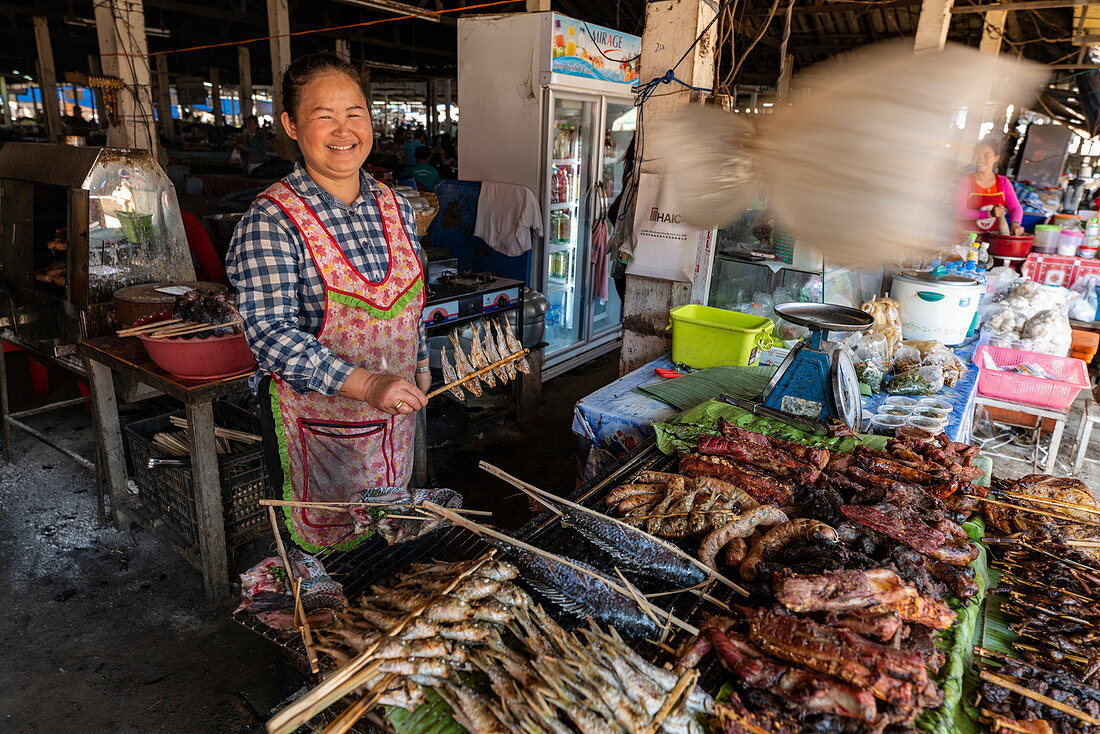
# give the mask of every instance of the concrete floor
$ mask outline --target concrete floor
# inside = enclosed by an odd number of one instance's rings
[[[236,601],[209,604],[204,598],[199,573],[140,529],[124,532],[96,525],[94,475],[45,445],[16,432],[13,463],[0,467],[0,507],[0,624],[0,732],[149,734],[191,732],[245,733],[262,731],[261,719],[300,685],[269,643],[228,619]],[[526,517],[526,500],[476,468],[481,458],[549,490],[568,490],[575,484],[578,442],[569,429],[574,401],[617,377],[616,352],[545,385],[543,403],[523,432],[509,422],[485,425],[460,446],[434,451],[438,483],[464,492],[468,508],[492,508],[500,525],[515,526]],[[91,454],[90,419],[81,409],[40,416],[27,421],[85,455]],[[24,355],[10,353],[7,357],[15,411],[31,404]],[[53,400],[76,396],[75,383],[64,373],[52,373]],[[274,551],[260,542],[240,559],[238,571]]]

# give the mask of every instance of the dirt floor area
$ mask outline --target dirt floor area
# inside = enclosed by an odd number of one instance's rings
[[[261,721],[300,684],[269,643],[229,619],[235,600],[207,603],[198,572],[139,528],[124,532],[97,525],[95,476],[49,447],[17,432],[14,439],[14,461],[0,468],[0,608],[7,610],[0,618],[0,691],[0,732],[110,732],[114,734],[205,732],[232,734],[262,731]],[[437,483],[463,491],[469,507],[492,508],[500,525],[517,526],[526,516],[526,502],[503,484],[477,469],[478,460],[486,459],[524,479],[557,492],[573,488],[578,470],[578,438],[569,431],[575,401],[617,377],[617,352],[545,384],[542,403],[523,431],[512,421],[499,421],[471,429],[467,438],[432,453]],[[77,409],[32,417],[31,424],[88,457],[93,446],[87,413]],[[14,411],[44,400],[31,396],[25,354],[8,354],[7,359]],[[71,376],[51,371],[51,400],[77,396],[76,385]],[[237,560],[237,572],[274,551],[266,543],[256,543]]]

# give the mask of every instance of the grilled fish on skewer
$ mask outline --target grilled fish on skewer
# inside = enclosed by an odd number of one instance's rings
[[[507,353],[512,354],[522,351],[523,347],[512,331],[509,324],[502,320],[495,323],[498,329],[504,337],[503,342],[507,349]],[[530,374],[530,366],[525,356],[514,361],[514,363],[518,371],[525,374]]]
[[[508,353],[500,351],[500,346],[493,335],[493,329],[489,326],[489,322],[485,320],[484,324],[478,324],[477,327],[485,329],[485,337],[482,341],[485,345],[485,351],[488,355],[488,362],[498,362],[506,357]],[[515,370],[509,370],[510,361],[508,364],[501,364],[496,366],[493,370],[500,379],[500,382],[505,383],[517,376]]]
[[[503,359],[512,354],[507,345],[501,337],[499,329],[494,333],[492,326],[496,323],[490,320],[484,323],[486,343],[490,345],[490,350],[497,361]],[[515,379],[516,374],[516,368],[513,361],[500,366],[497,370],[506,375],[508,380]]]
[[[454,347],[456,372],[460,378],[468,377],[476,371],[471,365],[463,350],[462,351],[457,332],[452,331],[448,336]],[[463,384],[474,396],[481,397],[483,393],[481,386],[476,378]]]
[[[441,348],[440,355],[442,369],[444,381],[448,384],[457,381],[459,377],[453,365],[448,360],[445,348]],[[465,396],[461,386],[455,386],[449,390],[459,401],[465,401]]]
[[[485,349],[482,344],[477,323],[474,323],[471,328],[472,335],[470,351],[470,361],[475,369],[482,369],[488,366],[492,362],[496,360],[490,356],[487,358]],[[486,371],[478,378],[490,388],[495,387],[496,383],[496,378],[493,371]]]

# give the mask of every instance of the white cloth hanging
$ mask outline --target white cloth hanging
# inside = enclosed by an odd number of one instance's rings
[[[494,250],[508,256],[518,256],[532,248],[532,229],[538,237],[543,234],[541,209],[533,193],[529,188],[519,185],[486,181],[481,184],[474,235],[481,238]]]

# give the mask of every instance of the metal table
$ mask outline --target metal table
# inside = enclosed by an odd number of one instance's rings
[[[234,377],[199,381],[182,379],[168,374],[153,363],[139,339],[104,336],[82,342],[79,349],[86,362],[93,407],[93,417],[101,447],[102,471],[110,500],[114,525],[122,531],[135,522],[201,570],[208,599],[218,599],[229,592],[228,559],[218,465],[214,437],[213,401],[246,389],[250,371]],[[153,516],[129,490],[122,433],[112,373],[125,375],[184,403],[189,432],[194,439],[191,443],[191,464],[198,530],[198,548]]]
[[[975,407],[979,405],[1024,413],[1035,416],[1039,419],[1035,428],[1035,447],[1032,464],[1034,470],[1038,470],[1040,451],[1040,435],[1045,418],[1055,421],[1050,438],[1044,472],[1053,476],[1067,416],[1067,411],[1060,411],[1045,407],[985,396],[978,393],[974,401]],[[1015,458],[987,450],[983,448],[983,453],[990,456],[1009,458]],[[1029,428],[1030,426],[1019,426]]]

